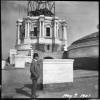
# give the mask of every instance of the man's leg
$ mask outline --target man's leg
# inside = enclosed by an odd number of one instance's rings
[[[35,97],[36,95],[37,84],[37,80],[33,80],[32,78],[32,97]]]

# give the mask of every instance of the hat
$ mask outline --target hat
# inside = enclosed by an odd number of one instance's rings
[[[38,53],[34,53],[33,58],[38,57],[39,57]]]

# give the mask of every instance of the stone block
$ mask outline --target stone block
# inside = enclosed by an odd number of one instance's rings
[[[15,68],[25,68],[25,62],[21,61],[15,61]]]
[[[57,87],[64,87],[65,85],[66,84],[62,85],[63,83],[67,83],[71,82],[69,83],[73,82],[73,64],[74,60],[70,59],[46,59],[44,60],[43,61],[43,86],[45,89],[43,90],[46,90],[46,88],[49,89],[53,90],[52,89],[54,88],[54,84],[56,84]],[[46,85],[47,84],[49,85]]]
[[[4,69],[6,65],[6,61],[2,61],[2,69]]]
[[[31,58],[31,57],[20,55],[16,55],[15,58],[15,68],[25,68],[25,62],[30,62]]]
[[[17,50],[15,49],[10,49],[9,54],[10,60],[10,64],[15,64],[15,56],[17,52]]]

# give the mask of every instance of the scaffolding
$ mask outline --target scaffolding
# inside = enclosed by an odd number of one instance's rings
[[[42,1],[38,0],[30,1],[31,0],[28,1],[27,10],[27,15],[30,16],[37,16],[41,15],[50,16],[55,16],[55,1]]]

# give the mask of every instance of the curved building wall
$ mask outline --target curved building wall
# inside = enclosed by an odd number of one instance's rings
[[[74,67],[74,69],[78,69],[93,70],[98,70],[99,66],[98,61],[99,63],[98,57],[99,59],[99,36],[98,32],[91,34],[76,41],[72,43],[72,45],[68,47],[68,51],[66,57],[68,56],[68,60],[69,59],[73,58],[75,60],[73,65]]]
[[[73,58],[86,57],[99,57],[99,46],[97,45],[89,45],[91,46],[87,45],[89,46],[84,46],[76,48],[75,48],[68,50],[68,56],[69,58]]]
[[[94,33],[82,38],[83,39],[80,39],[72,43],[72,45],[68,47],[68,58],[73,58],[88,57],[99,57],[99,39],[98,32]]]

